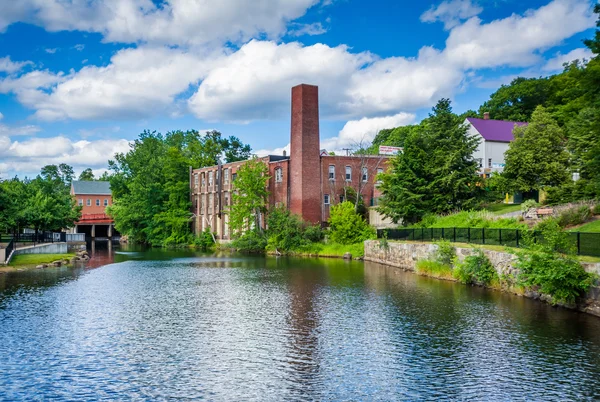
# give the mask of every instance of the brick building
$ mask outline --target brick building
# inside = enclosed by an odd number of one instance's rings
[[[319,120],[318,87],[304,84],[292,87],[290,155],[271,155],[260,158],[268,167],[270,177],[267,185],[269,192],[269,206],[284,205],[307,222],[318,223],[326,222],[329,217],[329,207],[343,201],[346,194],[346,188],[351,187],[362,195],[365,205],[370,206],[379,195],[376,180],[377,173],[383,172],[388,157],[382,156],[341,156],[329,155],[320,149],[319,138]],[[194,230],[196,235],[208,227],[215,233],[218,239],[229,239],[231,235],[229,228],[227,211],[231,203],[231,195],[237,170],[245,161],[190,170],[190,183],[194,221]]]
[[[82,206],[81,217],[73,229],[73,233],[83,233],[92,238],[112,238],[114,230],[114,220],[105,213],[106,207],[112,204],[112,195],[109,182],[105,181],[73,181],[71,184],[71,195],[75,198],[77,205]]]

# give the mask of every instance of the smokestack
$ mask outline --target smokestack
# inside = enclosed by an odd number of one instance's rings
[[[485,112],[484,115],[484,120],[489,120],[490,118],[490,114],[489,112]]]

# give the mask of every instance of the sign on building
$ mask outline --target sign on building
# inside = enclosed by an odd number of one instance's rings
[[[505,166],[505,163],[492,163],[492,168],[498,169],[502,168],[502,170]]]
[[[399,147],[387,146],[379,146],[379,154],[382,155],[396,155],[403,152],[403,148]]]

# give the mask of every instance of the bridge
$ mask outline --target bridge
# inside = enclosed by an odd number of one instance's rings
[[[75,233],[84,233],[93,239],[98,238],[113,238],[113,236],[119,236],[114,229],[114,221],[111,217],[104,213],[94,213],[90,214],[82,214],[80,220],[75,225]]]

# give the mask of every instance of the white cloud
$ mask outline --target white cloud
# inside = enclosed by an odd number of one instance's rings
[[[433,6],[421,15],[420,20],[423,22],[431,22],[429,23],[440,21],[444,23],[444,28],[448,30],[454,27],[463,21],[479,14],[483,11],[483,8],[469,0],[445,0],[437,6]]]
[[[34,138],[23,141],[17,141],[11,142],[10,138],[0,134],[0,154],[2,158],[0,165],[0,172],[4,177],[15,174],[35,176],[43,166],[49,164],[66,163],[74,167],[77,172],[89,167],[100,172],[106,168],[108,159],[112,158],[117,152],[127,152],[129,148],[129,141],[122,139],[89,141],[85,140],[74,141],[62,135],[53,137],[41,138]]]
[[[359,120],[352,120],[347,122],[336,137],[325,139],[321,142],[321,148],[325,148],[329,151],[336,151],[337,154],[344,148],[358,148],[362,146],[368,146],[373,140],[378,132],[383,129],[414,124],[416,117],[414,114],[406,113],[399,113],[391,116],[368,118],[363,118]]]
[[[50,54],[54,54],[56,53],[58,49],[56,48],[47,48],[46,47],[45,52]]]
[[[540,60],[539,52],[556,45],[575,34],[594,26],[595,19],[591,10],[589,3],[576,0],[555,0],[547,5],[535,10],[528,11],[522,16],[514,14],[510,17],[485,24],[477,17],[473,17],[463,24],[452,29],[446,43],[444,54],[449,62],[466,69],[493,67],[506,65],[519,67],[530,66]]]
[[[292,24],[290,29],[288,33],[289,35],[298,37],[300,36],[307,35],[311,36],[320,35],[326,33],[327,31],[320,22],[309,24]]]
[[[286,146],[278,148],[270,149],[262,149],[254,151],[252,153],[260,157],[270,155],[283,155],[284,150],[288,156],[289,154],[290,156],[290,144],[289,142]]]
[[[4,72],[10,74],[15,73],[23,69],[26,65],[33,64],[33,63],[29,61],[21,62],[15,62],[11,61],[10,56],[0,58],[0,73]]]
[[[21,21],[37,24],[50,31],[73,30],[101,33],[107,42],[150,42],[166,44],[193,44],[210,43],[216,41],[244,41],[264,33],[270,37],[277,37],[286,31],[286,23],[304,15],[307,9],[318,3],[320,0],[265,0],[257,1],[235,0],[167,0],[158,5],[151,0],[98,0],[92,1],[66,0],[20,0],[0,2],[0,32],[13,22]]]
[[[6,136],[10,137],[31,135],[41,131],[40,127],[33,125],[29,125],[13,127],[8,126],[0,123],[0,136]],[[0,119],[2,117],[0,113]]]
[[[76,44],[74,47],[77,51],[81,51],[80,52],[84,50],[85,46],[84,44]]]
[[[589,60],[594,57],[594,55],[589,48],[579,48],[571,51],[565,54],[558,53],[544,65],[543,70],[549,72],[554,72],[563,70],[563,64],[571,62],[575,60]]]

